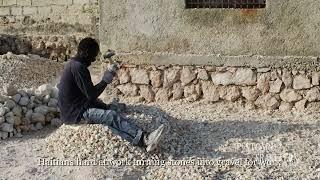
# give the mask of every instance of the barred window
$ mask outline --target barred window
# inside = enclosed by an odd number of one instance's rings
[[[233,8],[248,9],[265,8],[266,6],[266,0],[185,0],[186,7],[187,9],[192,8]]]

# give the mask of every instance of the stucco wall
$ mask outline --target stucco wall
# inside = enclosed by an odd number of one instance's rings
[[[148,61],[152,59],[154,52],[163,53],[169,53],[169,56],[175,56],[179,54],[215,55],[219,54],[223,56],[255,55],[270,56],[318,56],[320,49],[320,38],[319,34],[320,28],[320,5],[317,1],[311,0],[299,1],[301,0],[267,0],[267,5],[266,9],[253,10],[215,9],[184,9],[185,5],[183,0],[166,0],[158,1],[146,0],[142,1],[136,0],[107,0],[101,2],[101,20],[100,39],[103,49],[112,48],[122,52],[137,54],[136,52],[145,52],[149,53],[149,57],[144,56],[143,61]],[[184,60],[177,60],[178,63]],[[173,59],[172,63],[176,61]]]

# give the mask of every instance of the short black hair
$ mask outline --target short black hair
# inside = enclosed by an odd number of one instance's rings
[[[96,58],[100,50],[98,42],[94,39],[90,37],[85,37],[87,38],[82,39],[79,44],[78,46],[77,53],[77,57],[88,59]]]

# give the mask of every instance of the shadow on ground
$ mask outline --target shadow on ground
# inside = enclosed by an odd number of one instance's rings
[[[200,119],[196,120],[192,119],[177,119],[169,115],[165,111],[153,106],[136,105],[128,107],[128,113],[136,112],[137,113],[143,113],[152,116],[152,122],[147,123],[136,122],[145,129],[150,131],[162,123],[169,127],[162,142],[160,151],[171,155],[176,158],[192,157],[205,158],[223,157],[228,158],[225,156],[243,156],[240,154],[231,154],[219,152],[217,148],[233,138],[246,140],[269,137],[290,132],[295,132],[297,133],[302,130],[309,130],[318,129],[314,125],[304,124],[305,125],[297,124],[287,124],[282,121],[276,122],[266,122],[258,121],[253,118],[240,119],[225,118],[212,120],[208,119]]]

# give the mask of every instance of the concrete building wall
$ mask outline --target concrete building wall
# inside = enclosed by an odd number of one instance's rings
[[[142,1],[134,0],[107,0],[101,2],[101,29],[100,40],[104,48],[112,48],[122,52],[130,53],[140,57],[131,58],[131,61],[161,61],[169,58],[171,63],[175,62],[184,64],[184,59],[187,59],[188,63],[200,61],[206,64],[221,60],[214,55],[229,56],[239,56],[248,55],[251,59],[252,55],[277,57],[290,56],[318,56],[320,49],[320,36],[318,35],[320,30],[320,5],[317,1],[311,0],[299,1],[301,0],[267,0],[267,7],[264,9],[248,10],[234,9],[184,9],[185,5],[183,0],[166,0],[158,1],[146,0]],[[190,61],[190,56],[181,58],[176,54],[190,54],[193,58],[196,54],[198,56]],[[160,54],[167,54],[161,57]],[[246,59],[244,56],[241,61]]]
[[[56,59],[64,60],[69,55],[73,53],[77,44],[82,37],[89,36],[98,37],[99,8],[98,4],[98,0],[0,0],[0,44],[3,48],[0,48],[0,54],[6,53],[6,51],[12,51],[17,54],[26,53],[33,53]]]

